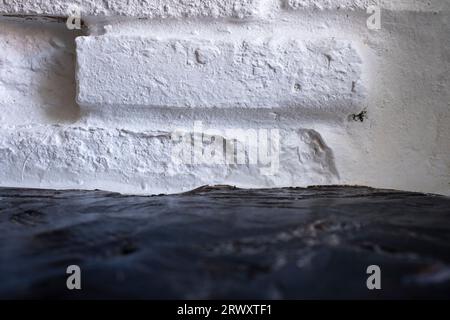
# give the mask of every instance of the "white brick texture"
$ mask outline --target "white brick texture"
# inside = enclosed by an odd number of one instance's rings
[[[33,0],[0,0],[0,174],[0,186],[78,189],[101,189],[125,193],[154,194],[186,191],[203,185],[228,184],[240,187],[301,187],[326,184],[346,184],[450,194],[450,156],[449,59],[450,0]],[[80,9],[80,29],[74,19],[74,5]],[[202,139],[203,151],[188,148],[197,144]],[[370,5],[378,5],[380,10],[366,12]],[[269,142],[264,139],[264,131],[273,134]],[[179,137],[192,138],[180,144]],[[184,136],[173,135],[180,132],[190,132]],[[200,122],[206,131],[197,130]],[[271,156],[267,163],[267,148]]]
[[[256,43],[251,41],[227,42],[200,40],[156,40],[158,39],[106,36],[77,38],[77,61],[78,101],[80,105],[99,107],[103,105],[129,105],[167,107],[274,108],[291,107],[326,110],[338,112],[339,108],[357,106],[364,96],[364,91],[359,84],[361,79],[361,60],[351,42],[330,40],[314,41],[299,41],[293,40],[275,44],[267,43]]]
[[[8,168],[8,171],[0,169],[0,180],[6,184],[18,183],[10,177],[19,177],[20,186],[45,187],[64,187],[69,184],[76,188],[104,189],[107,182],[110,190],[129,193],[165,193],[186,191],[207,184],[221,184],[240,185],[246,187],[269,187],[294,185],[301,181],[311,184],[328,184],[337,182],[337,174],[331,150],[327,147],[319,134],[313,130],[301,130],[280,131],[281,138],[279,164],[275,175],[261,175],[261,166],[241,163],[236,159],[234,164],[190,162],[185,164],[179,157],[172,157],[180,140],[172,138],[172,132],[109,130],[98,128],[51,126],[0,130],[0,168]],[[237,138],[237,142],[244,150],[248,150],[247,141]],[[226,132],[222,132],[224,144],[236,136],[227,136]],[[209,138],[204,136],[200,145],[205,146]],[[268,157],[267,166],[274,165]]]
[[[448,10],[448,0],[434,0],[430,1],[420,0],[125,0],[0,0],[0,14],[20,15],[55,16],[67,16],[69,7],[75,5],[79,8],[84,17],[111,17],[118,16],[134,18],[188,18],[201,17],[224,18],[236,18],[240,19],[251,18],[260,18],[278,8],[291,9],[350,10],[364,10],[371,5],[377,5],[383,8],[392,10],[433,11]]]
[[[154,18],[206,17],[218,17],[245,18],[259,15],[261,0],[126,0],[55,0],[2,0],[0,3],[0,13],[13,14],[43,15],[58,16],[67,16],[69,7],[74,4],[80,9],[83,16],[98,16],[102,17],[114,16]]]

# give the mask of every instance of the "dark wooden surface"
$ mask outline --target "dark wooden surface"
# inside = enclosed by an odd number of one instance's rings
[[[62,191],[0,188],[0,298],[45,298],[68,299],[101,298],[198,298],[307,299],[336,298],[450,298],[450,199],[439,196],[356,187],[322,187],[302,189],[241,190],[229,187],[199,189],[182,195],[144,197],[128,196],[97,191]],[[80,265],[82,272],[82,291],[69,291],[66,287],[66,267],[73,264]],[[382,290],[371,291],[366,288],[366,267],[374,264],[381,267]]]

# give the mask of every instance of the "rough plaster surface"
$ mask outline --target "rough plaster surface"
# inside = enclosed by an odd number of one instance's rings
[[[0,101],[2,107],[0,117],[2,124],[7,123],[19,124],[24,121],[34,122],[49,119],[56,121],[75,121],[80,113],[75,101],[74,56],[74,34],[61,28],[54,26],[39,28],[32,24],[16,24],[9,22],[0,22]]]
[[[127,1],[119,0],[72,0],[74,1],[60,0],[53,1],[45,0],[2,0],[0,3],[0,13],[13,14],[26,14],[41,15],[64,16],[68,16],[68,9],[70,5],[75,5],[80,8],[84,15],[91,16],[114,16],[137,17],[155,18],[168,17],[172,18],[189,17],[197,17],[202,16],[215,18],[220,17],[245,18],[260,14],[260,5],[265,1],[257,0],[143,0],[131,0]]]
[[[149,38],[135,38],[111,36],[89,37],[77,37],[77,58],[78,104],[101,108],[106,104],[167,107],[210,107],[273,108],[294,106],[340,112],[344,109],[348,112],[357,111],[364,97],[364,89],[360,88],[361,60],[351,43],[347,41],[324,40],[318,41],[290,41],[279,43],[255,43],[250,39],[237,42],[216,42],[202,39],[188,41],[181,39],[160,40]]]
[[[33,180],[32,187],[42,187],[49,184],[63,188],[69,184],[83,188],[104,188],[107,180],[108,187],[128,193],[162,193],[186,191],[201,185],[223,183],[248,187],[272,186],[271,187],[292,185],[301,180],[309,184],[328,184],[337,182],[338,174],[335,167],[332,151],[327,147],[318,133],[313,130],[280,131],[281,139],[279,165],[276,175],[261,174],[261,166],[239,163],[237,159],[225,166],[225,160],[216,163],[184,162],[178,157],[172,157],[180,140],[172,138],[171,132],[136,132],[120,129],[112,130],[59,126],[40,126],[37,127],[2,129],[0,144],[0,168],[9,168],[0,172],[0,179],[4,182],[10,181],[12,176],[20,177],[19,184],[28,187]],[[222,136],[224,140],[235,138],[227,135],[225,131]],[[206,145],[208,139],[204,136],[202,144]],[[246,141],[237,141],[245,148]]]
[[[447,0],[435,0],[431,1],[417,0],[281,0],[282,6],[291,9],[308,9],[331,10],[351,10],[362,9],[364,10],[371,6],[375,5],[385,9],[392,10],[419,11],[439,11],[448,8]]]
[[[171,193],[205,184],[228,183],[243,187],[303,186],[313,184],[356,184],[416,191],[450,194],[450,97],[448,89],[450,81],[449,30],[450,3],[446,1],[382,1],[382,29],[377,31],[367,30],[364,1],[298,1],[294,11],[282,1],[266,1],[252,2],[262,15],[238,23],[234,20],[224,20],[225,15],[200,14],[184,20],[185,14],[176,14],[177,19],[149,19],[157,15],[147,14],[148,19],[134,20],[135,14],[109,11],[110,21],[89,21],[89,34],[83,35],[92,42],[113,39],[117,46],[122,38],[124,47],[130,46],[130,39],[142,38],[145,43],[155,38],[156,48],[175,39],[191,44],[206,40],[215,43],[230,43],[237,47],[244,41],[260,44],[311,43],[351,43],[351,57],[357,57],[360,73],[348,72],[352,79],[357,74],[360,91],[352,106],[329,100],[315,107],[285,92],[286,86],[268,87],[267,96],[275,105],[238,107],[204,107],[204,102],[194,99],[195,93],[185,88],[179,101],[169,96],[143,94],[145,99],[126,99],[126,94],[139,92],[125,81],[123,88],[116,85],[108,95],[121,103],[116,105],[85,101],[89,106],[78,107],[75,101],[76,50],[75,39],[81,33],[67,30],[63,24],[0,18],[0,47],[5,54],[0,55],[0,185],[5,186],[101,189],[130,193]],[[244,165],[230,166],[185,165],[169,157],[171,142],[169,133],[177,129],[190,130],[199,119],[208,127],[223,131],[227,128],[277,128],[281,135],[280,175],[275,176],[258,175],[258,168]],[[62,15],[57,9],[67,2],[0,1],[0,12],[9,14]],[[107,58],[100,56],[85,60],[93,74],[103,69],[104,79],[88,79],[99,85],[110,83],[105,65],[92,63]],[[209,101],[222,101],[226,95],[216,88],[197,85],[195,90]],[[148,68],[153,67],[167,75],[171,69],[150,64],[140,70],[140,74],[149,74]],[[244,81],[255,76],[249,62],[246,74],[236,69]],[[140,77],[131,78],[131,70],[124,69],[125,78],[138,87]],[[283,61],[309,62],[302,56],[286,57]],[[363,122],[353,118],[352,113],[367,111]],[[305,97],[310,101],[323,98],[318,91]],[[199,65],[194,51],[192,67],[207,68],[208,64]],[[146,56],[130,57],[130,67],[137,68],[136,60]],[[235,81],[240,77],[233,73],[221,75]],[[343,78],[346,90],[353,80]],[[343,64],[355,61],[346,54]],[[150,54],[164,62],[170,58]],[[189,84],[189,74],[185,73],[183,82]],[[182,107],[189,99],[193,108]],[[208,77],[219,76],[208,69]],[[160,102],[149,108],[148,101]],[[127,20],[114,17],[127,14]],[[243,93],[242,101],[252,96]],[[111,71],[117,60],[111,59]],[[311,52],[310,59],[320,58]],[[186,73],[186,65],[179,70]]]
[[[0,14],[27,14],[34,15],[67,16],[69,6],[74,5],[78,6],[85,16],[101,16],[105,17],[112,16],[158,18],[210,17],[215,18],[223,17],[236,18],[263,17],[273,11],[281,8],[290,9],[348,10],[365,9],[372,4],[391,10],[432,11],[447,9],[447,0],[435,0],[431,1],[419,0],[130,0],[126,1],[120,0],[25,0],[0,0]]]

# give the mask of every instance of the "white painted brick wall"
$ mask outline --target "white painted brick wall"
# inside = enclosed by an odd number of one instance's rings
[[[117,16],[130,17],[161,18],[202,17],[214,17],[247,18],[259,15],[262,2],[268,2],[265,0],[130,0],[126,1],[122,0],[52,0],[3,0],[0,3],[0,13],[15,14],[47,15],[56,16],[67,16],[69,6],[72,5],[80,8],[84,16]]]
[[[179,192],[207,184],[230,184],[242,187],[306,186],[313,184],[354,184],[450,194],[450,115],[448,38],[450,7],[449,0],[379,0],[82,0],[0,0],[0,115],[0,186],[97,189],[146,194]],[[277,170],[274,175],[261,174],[262,163],[188,163],[172,153],[178,140],[172,133],[180,131],[190,132],[198,120],[215,133],[217,140],[204,133],[205,148],[223,139],[228,154],[227,142],[241,150],[247,143],[247,136],[230,134],[228,130],[254,131],[277,130],[279,138]],[[86,28],[81,31],[68,30],[63,23],[71,3],[79,6]],[[381,30],[367,29],[367,7],[374,4],[381,7]]]
[[[257,43],[253,41],[225,42],[207,40],[159,39],[132,37],[103,36],[95,37],[77,37],[77,65],[78,101],[81,106],[89,106],[101,108],[105,105],[129,105],[166,107],[273,108],[292,107],[318,109],[339,112],[342,107],[348,112],[358,110],[364,97],[363,91],[358,84],[361,80],[361,59],[350,41],[323,40],[313,41],[291,40],[273,43]]]
[[[270,168],[271,161],[267,161],[267,166],[239,164],[237,158],[230,166],[223,163],[184,163],[177,157],[171,157],[179,141],[172,139],[172,132],[115,130],[90,127],[39,126],[28,128],[1,130],[0,149],[0,167],[10,169],[0,171],[0,181],[10,181],[10,172],[16,172],[19,176],[27,179],[26,183],[18,183],[22,186],[41,187],[51,185],[57,188],[64,188],[70,185],[74,188],[103,188],[106,184],[110,189],[128,193],[167,193],[187,191],[202,185],[211,184],[222,184],[239,185],[245,187],[273,187],[295,184],[298,179],[308,184],[325,184],[336,183],[338,178],[334,164],[332,151],[325,146],[319,134],[312,130],[292,130],[279,132],[283,138],[282,150],[279,161],[280,168],[276,175],[261,174],[261,168]],[[222,131],[225,142],[230,138]],[[302,150],[299,155],[298,148]]]
[[[448,0],[434,0],[430,1],[420,0],[126,0],[1,0],[0,5],[0,14],[25,15],[67,16],[69,7],[73,5],[79,7],[85,17],[94,16],[100,17],[117,16],[137,18],[188,18],[197,17],[220,18],[259,18],[264,17],[271,11],[281,8],[287,9],[364,10],[371,5],[376,5],[391,10],[433,11],[442,10],[448,10]]]

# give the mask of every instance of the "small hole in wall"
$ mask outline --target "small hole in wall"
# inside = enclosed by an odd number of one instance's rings
[[[331,63],[333,60],[332,56],[329,54],[325,54],[326,60],[327,60],[328,68],[330,68],[331,64]]]
[[[294,92],[298,92],[302,91],[302,87],[300,83],[295,83],[293,87],[294,91]]]
[[[368,118],[367,114],[367,110],[363,109],[360,113],[356,114],[351,114],[349,118],[350,118],[350,120],[356,121],[363,122]]]

